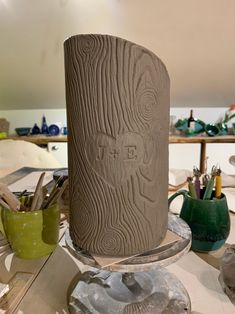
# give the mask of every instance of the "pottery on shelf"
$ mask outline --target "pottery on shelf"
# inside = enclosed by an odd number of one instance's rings
[[[186,119],[179,119],[175,124],[175,129],[179,130],[187,136],[193,136],[201,133],[205,131],[205,123],[202,121],[198,119],[195,119],[195,128],[193,132],[192,131],[192,130],[188,128],[188,119],[184,118]]]
[[[54,136],[56,136],[60,134],[60,128],[55,124],[51,124],[48,129],[48,131],[49,135]]]
[[[45,116],[43,116],[42,120],[41,133],[47,135],[49,134],[48,125],[47,125]]]
[[[18,136],[25,136],[29,135],[31,128],[29,127],[18,127],[20,128],[15,128],[15,130]]]
[[[32,135],[36,135],[41,133],[41,131],[37,124],[35,122],[33,129],[32,127],[31,133]]]

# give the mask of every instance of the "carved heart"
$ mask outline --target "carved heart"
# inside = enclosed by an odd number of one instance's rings
[[[143,139],[139,134],[135,133],[126,133],[115,138],[101,133],[97,133],[90,137],[86,144],[85,150],[87,159],[89,163],[95,172],[107,183],[113,187],[119,186],[122,182],[127,180],[137,169],[142,162],[143,161],[144,151]]]

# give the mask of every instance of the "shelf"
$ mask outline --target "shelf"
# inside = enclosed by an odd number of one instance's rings
[[[47,144],[51,142],[67,142],[67,137],[66,135],[50,136],[35,135],[33,136],[10,136],[6,138],[0,140],[5,140],[9,139],[16,140],[22,140],[37,144],[38,145],[42,145]]]
[[[169,143],[173,144],[174,143],[235,143],[235,135],[217,136],[211,137],[207,136],[196,136],[192,137],[180,136],[175,136],[171,135],[173,136],[169,136]]]
[[[212,143],[216,143],[220,144],[225,143],[235,143],[235,135],[217,136],[213,137],[205,136],[196,136],[192,137],[180,136],[175,136],[171,135],[170,137],[169,135],[169,144],[196,143],[200,144],[201,148],[200,149],[200,167],[199,167],[202,173],[204,173],[205,169],[205,164],[204,166],[206,155],[206,144]],[[33,136],[8,136],[10,137],[4,139],[0,139],[1,140],[11,139],[14,140],[22,140],[31,142],[41,146],[53,142],[67,142],[68,140],[67,136],[65,135],[53,136],[48,136],[37,135]]]

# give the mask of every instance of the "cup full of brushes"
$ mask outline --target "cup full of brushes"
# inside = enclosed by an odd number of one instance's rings
[[[1,217],[3,228],[3,232],[6,236],[15,255],[20,258],[25,259],[35,259],[43,257],[54,251],[58,242],[59,232],[59,221],[60,217],[58,205],[54,204],[48,208],[31,211],[13,211],[3,207],[1,209]],[[20,200],[23,201],[24,198]]]
[[[192,249],[196,251],[207,252],[217,250],[225,243],[230,231],[230,219],[226,196],[221,191],[221,182],[220,169],[213,167],[210,175],[207,174],[203,175],[201,180],[199,180],[200,174],[198,169],[194,169],[194,176],[189,178],[188,179],[188,190],[179,190],[168,199],[169,207],[171,203],[178,195],[183,195],[183,204],[180,213],[180,217],[187,222],[191,229],[192,233]]]
[[[43,172],[38,183],[34,194],[27,196],[22,196],[18,198],[8,190],[7,186],[0,184],[0,229],[7,238],[13,251],[17,257],[24,259],[37,259],[48,255],[54,251],[58,243],[59,236],[60,212],[57,202],[58,195],[62,193],[62,189],[54,188],[50,194],[51,195],[46,195],[45,190],[42,185],[44,174]]]

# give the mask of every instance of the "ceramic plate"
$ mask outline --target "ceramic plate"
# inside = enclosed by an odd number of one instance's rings
[[[51,125],[50,125],[48,129],[49,133],[49,135],[56,136],[54,135],[59,135],[60,131],[59,127],[57,125],[53,124]]]

